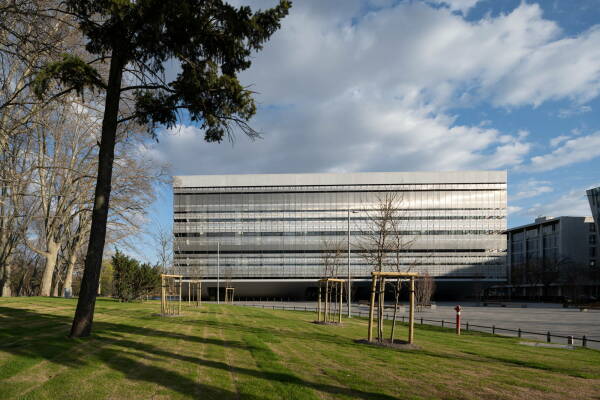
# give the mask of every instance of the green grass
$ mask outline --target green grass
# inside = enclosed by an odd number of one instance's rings
[[[200,308],[184,307],[184,316],[176,318],[157,318],[159,303],[125,304],[103,299],[98,300],[92,338],[74,340],[66,338],[75,306],[75,300],[43,298],[0,299],[0,399],[7,399],[237,399],[510,399],[600,399],[600,351],[585,349],[568,350],[522,346],[514,339],[469,332],[457,337],[448,329],[416,326],[415,339],[421,350],[403,351],[359,344],[353,341],[366,337],[366,321],[362,319],[345,320],[343,327],[314,325],[312,313],[267,310],[232,306],[207,305]],[[406,337],[406,326],[398,328],[398,338]]]

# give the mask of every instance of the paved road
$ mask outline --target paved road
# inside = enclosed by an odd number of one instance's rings
[[[582,312],[575,308],[565,309],[559,304],[526,303],[527,308],[521,308],[523,303],[507,303],[507,307],[490,306],[488,307],[478,306],[474,303],[461,303],[462,310],[462,321],[474,325],[490,326],[494,325],[498,328],[519,329],[526,331],[544,333],[550,331],[552,335],[573,336],[578,338],[584,335],[589,339],[600,341],[600,310],[591,310],[587,312]],[[444,320],[446,324],[455,321],[455,303],[438,303],[436,309],[417,312],[417,323],[421,322],[420,318],[439,321]],[[310,309],[316,306],[315,302],[236,302],[241,305],[259,305],[282,307],[295,307],[300,310],[306,307]],[[352,309],[354,314],[360,313],[364,316],[368,316],[368,306],[355,304]],[[531,338],[539,340],[546,340],[545,336],[523,334],[523,338]],[[516,333],[505,332],[497,329],[495,333],[516,337]],[[559,338],[552,338],[552,342],[566,344],[567,339]],[[600,343],[587,342],[589,347],[600,349]],[[407,306],[401,314],[408,318]],[[490,329],[473,328],[475,329],[490,332]],[[438,321],[425,323],[440,325]],[[581,345],[580,341],[576,340],[574,345]]]

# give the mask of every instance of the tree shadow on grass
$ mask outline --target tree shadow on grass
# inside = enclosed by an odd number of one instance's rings
[[[288,339],[292,338],[295,339],[317,341],[325,342],[341,346],[354,346],[354,337],[344,337],[339,335],[316,331],[312,329],[308,335],[307,332],[289,329],[280,330],[276,331],[272,329],[245,325],[240,323],[223,321],[189,320],[181,320],[172,320],[170,323],[182,325],[187,325],[192,322],[197,322],[207,327],[240,333],[263,334],[273,336],[283,336]]]
[[[250,369],[217,361],[172,352],[148,343],[132,340],[128,334],[188,341],[188,345],[201,344],[214,345],[257,353],[265,350],[260,347],[255,347],[236,341],[207,338],[124,324],[99,321],[94,322],[94,336],[84,339],[68,339],[65,335],[71,323],[71,317],[39,313],[29,310],[0,307],[0,315],[16,322],[20,321],[25,326],[27,322],[42,319],[52,325],[54,334],[36,336],[34,331],[28,338],[15,338],[20,332],[5,329],[0,331],[4,338],[13,337],[15,340],[7,344],[3,341],[0,345],[0,351],[26,358],[37,360],[50,360],[54,363],[73,368],[83,367],[91,362],[91,358],[101,361],[106,367],[120,372],[128,379],[156,384],[190,397],[222,399],[231,398],[239,398],[239,394],[214,386],[199,382],[179,373],[173,368],[165,368],[140,362],[132,357],[139,357],[147,361],[176,360],[208,368],[301,387],[307,387],[317,391],[359,399],[372,399],[391,400],[395,398],[384,394],[349,389],[344,387],[307,381],[298,377],[291,373]],[[2,380],[23,372],[36,364],[28,364],[24,369],[13,369],[12,374],[1,376]],[[249,394],[243,394],[242,399],[255,400],[261,398]],[[213,327],[221,327],[216,322]],[[247,329],[251,333],[257,334],[251,329]]]
[[[529,359],[525,360],[521,359],[498,356],[487,354],[483,354],[465,350],[461,350],[461,354],[438,353],[427,351],[422,351],[421,354],[429,357],[440,358],[446,360],[455,360],[461,363],[467,362],[480,363],[485,367],[490,365],[490,361],[493,361],[512,366],[532,369],[554,373],[557,373],[580,378],[597,378],[598,374],[587,373],[567,368],[562,368],[552,364],[539,362]]]

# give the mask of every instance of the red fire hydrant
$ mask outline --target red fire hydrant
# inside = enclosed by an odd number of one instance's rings
[[[461,329],[461,307],[462,306],[458,305],[454,308],[456,312],[456,334],[459,335],[460,335]]]

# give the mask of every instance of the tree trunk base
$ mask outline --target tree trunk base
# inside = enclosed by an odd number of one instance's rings
[[[399,350],[421,350],[421,347],[414,344],[409,344],[406,340],[394,339],[393,344],[389,339],[385,339],[382,341],[374,341],[370,342],[365,339],[361,339],[353,341],[359,344],[365,344],[375,346],[391,348]]]
[[[330,321],[312,321],[312,323],[320,325],[328,325],[339,326],[343,326],[343,323],[336,322]]]

